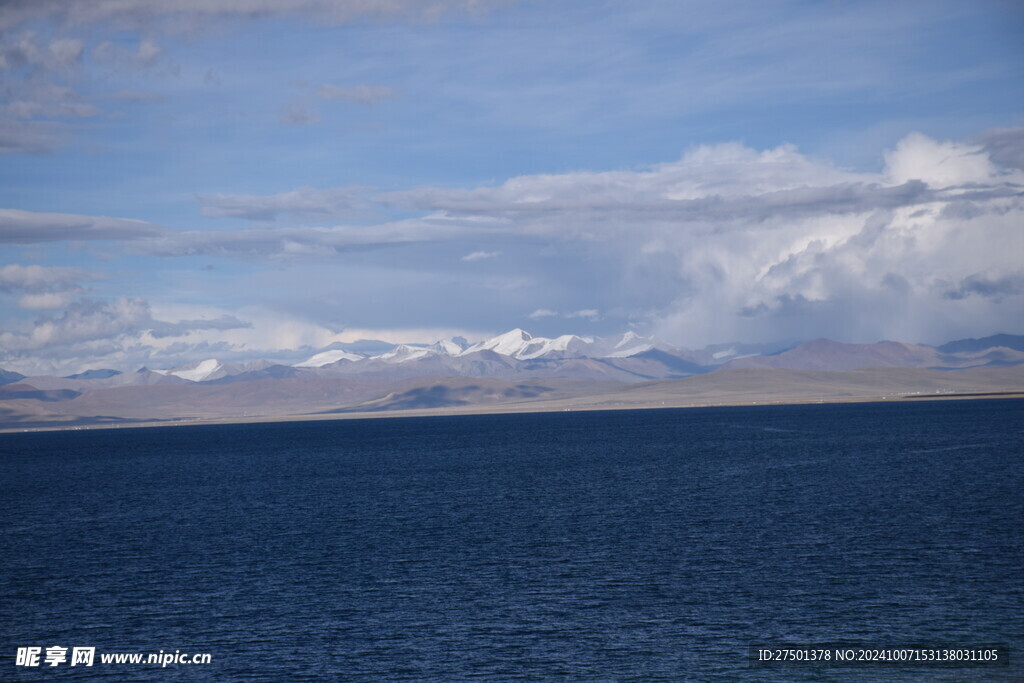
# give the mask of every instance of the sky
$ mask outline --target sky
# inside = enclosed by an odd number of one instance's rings
[[[632,330],[688,349],[729,342],[768,343],[826,338],[861,344],[888,339],[933,344],[1024,328],[1024,3],[1000,0],[704,2],[636,0],[630,2],[502,0],[5,0],[0,15],[0,368],[29,374],[77,372],[89,368],[168,368],[204,358],[300,360],[330,344],[364,339],[424,343],[459,335],[475,341],[519,326],[537,335],[610,335]]]

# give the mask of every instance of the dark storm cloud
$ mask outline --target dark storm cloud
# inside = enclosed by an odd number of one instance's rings
[[[1017,274],[994,278],[979,274],[975,274],[963,279],[958,285],[946,291],[943,295],[948,299],[960,300],[970,296],[977,296],[999,302],[1006,297],[1024,293],[1024,275]]]
[[[989,131],[980,136],[979,141],[992,160],[996,163],[1007,168],[1024,169],[1024,126],[1015,128],[1005,128]]]

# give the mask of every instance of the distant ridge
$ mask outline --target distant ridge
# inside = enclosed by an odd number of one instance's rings
[[[944,365],[940,355],[934,347],[889,341],[872,344],[847,344],[825,339],[817,339],[772,355],[752,356],[728,361],[723,365],[723,369],[756,368],[765,368],[807,370],[851,370],[866,367],[935,367]]]
[[[550,378],[528,382],[466,377],[413,377],[391,381],[381,378],[300,378],[268,379],[228,383],[189,383],[110,387],[86,392],[34,391],[32,385],[18,384],[6,399],[0,386],[0,430],[158,422],[235,421],[381,415],[600,410],[775,403],[802,403],[959,398],[1024,398],[1024,365],[1004,368],[990,367],[951,371],[910,368],[871,368],[848,371],[821,371],[756,368],[718,371],[684,378],[641,382],[622,382]]]
[[[94,369],[75,374],[66,376],[66,379],[83,379],[87,380],[96,379],[104,379],[122,374],[120,371],[111,369]]]
[[[555,338],[536,337],[519,328],[473,345],[458,337],[430,344],[364,345],[378,353],[362,353],[332,345],[291,366],[264,360],[233,362],[210,358],[173,368],[125,373],[107,369],[90,370],[65,377],[29,376],[0,370],[0,426],[36,421],[73,423],[102,417],[105,421],[220,418],[424,410],[469,410],[544,402],[547,410],[556,405],[610,407],[681,402],[677,389],[684,386],[694,400],[792,400],[820,396],[830,400],[875,395],[884,396],[951,391],[971,393],[1024,391],[1024,337],[1004,334],[954,341],[939,347],[890,341],[867,344],[849,344],[821,338],[780,350],[780,345],[718,345],[700,350],[683,349],[631,332],[603,339],[566,334]]]
[[[976,352],[995,347],[1002,347],[1024,352],[1024,335],[1013,335],[1002,333],[979,339],[970,338],[952,341],[937,347],[939,351],[946,353],[955,353]]]
[[[475,344],[458,337],[429,344],[390,344],[374,341],[330,345],[291,365],[261,359],[241,362],[210,358],[167,369],[140,368],[135,374],[108,369],[89,370],[64,377],[30,377],[32,384],[44,390],[67,389],[76,391],[137,384],[198,383],[231,383],[272,379],[315,377],[362,377],[387,381],[418,376],[491,377],[510,380],[551,377],[634,382],[685,377],[727,369],[758,368],[841,371],[869,367],[905,367],[953,370],[975,367],[1005,367],[1024,363],[1024,336],[999,334],[979,339],[963,339],[937,346],[889,341],[866,344],[850,344],[822,338],[797,344],[718,344],[699,350],[684,349],[632,332],[605,338],[568,335],[545,339],[518,328]],[[26,379],[19,373],[0,370],[0,385]]]
[[[24,378],[25,376],[16,372],[0,369],[0,386],[17,382]]]

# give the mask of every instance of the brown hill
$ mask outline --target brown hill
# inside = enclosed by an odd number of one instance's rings
[[[490,378],[442,377],[410,378],[389,384],[350,378],[292,378],[221,384],[159,385],[117,387],[94,391],[71,399],[48,402],[26,399],[0,400],[0,428],[56,427],[148,421],[233,421],[351,416],[590,410],[766,403],[794,403],[953,397],[968,395],[1024,395],[1024,366],[978,368],[958,371],[906,368],[872,368],[849,371],[826,371],[753,368],[723,371],[677,379],[635,383],[550,378],[512,382]]]
[[[868,367],[936,367],[944,365],[942,356],[934,347],[896,342],[881,342],[873,344],[847,344],[825,339],[819,339],[796,346],[789,350],[773,355],[757,356],[735,359],[723,365],[723,369],[760,368],[807,370],[850,370]]]

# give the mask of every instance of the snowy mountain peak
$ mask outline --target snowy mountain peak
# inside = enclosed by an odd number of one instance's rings
[[[500,345],[503,344],[516,344],[530,341],[535,338],[531,334],[519,328],[514,329],[509,331],[492,339],[487,343],[494,342]]]
[[[609,358],[625,358],[640,354],[655,348],[655,345],[651,339],[645,338],[638,335],[632,331],[627,331],[615,345],[611,351],[603,356]]]
[[[173,369],[164,371],[160,371],[160,374],[171,375],[194,382],[200,382],[211,378],[223,369],[223,364],[218,359],[208,359]]]
[[[490,350],[503,355],[517,357],[517,354],[523,351],[530,341],[534,339],[530,334],[519,328],[517,328],[486,341],[475,344],[466,349],[464,353],[468,353],[485,350]]]
[[[593,344],[593,339],[579,337],[575,335],[563,335],[553,339],[539,338],[533,338],[529,344],[516,356],[521,359],[537,359],[547,357],[563,357],[575,355],[582,355],[586,348]]]
[[[637,340],[642,338],[633,331],[628,331],[624,333],[621,339],[615,346],[616,349],[621,348]]]
[[[293,366],[296,367],[321,367],[344,360],[353,362],[363,360],[364,356],[352,353],[339,349],[334,349],[322,352],[316,354],[304,361]]]
[[[576,335],[563,335],[554,339],[536,337],[521,329],[517,328],[493,338],[470,346],[461,355],[487,350],[521,360],[532,360],[546,358],[566,358],[586,355],[587,349],[595,344],[595,339],[588,337],[580,337]]]
[[[432,355],[437,355],[436,351],[427,348],[419,347],[415,347],[403,344],[386,353],[374,357],[375,359],[389,363],[402,363],[423,358]]]
[[[430,348],[450,356],[455,356],[459,355],[466,349],[468,345],[465,339],[461,337],[455,337],[435,342]]]

